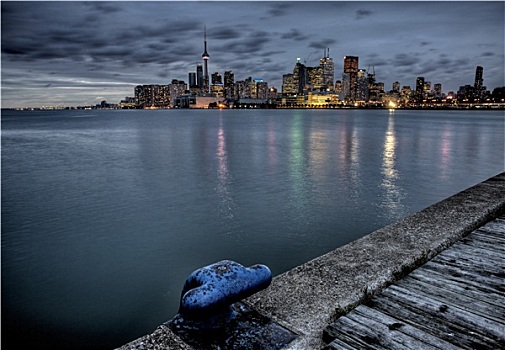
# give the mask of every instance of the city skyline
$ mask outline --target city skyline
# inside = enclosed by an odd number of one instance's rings
[[[358,56],[361,70],[373,65],[378,79],[390,90],[394,81],[415,88],[416,78],[421,75],[434,84],[441,83],[444,91],[457,91],[460,85],[473,84],[476,66],[485,66],[483,83],[489,90],[504,85],[504,2],[191,2],[4,2],[2,6],[2,108],[37,107],[44,105],[81,105],[98,103],[103,100],[118,101],[131,94],[135,86],[146,84],[169,84],[174,78],[188,83],[188,73],[193,72],[202,59],[204,36],[208,45],[208,75],[232,70],[237,81],[249,77],[260,78],[281,92],[283,75],[290,72],[298,57],[309,66],[316,66],[328,49],[333,60],[336,80],[342,80],[344,56]]]

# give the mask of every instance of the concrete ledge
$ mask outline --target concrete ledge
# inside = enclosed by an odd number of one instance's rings
[[[286,349],[318,349],[323,346],[322,337],[325,327],[342,315],[433,257],[475,229],[492,220],[505,211],[505,173],[502,173],[477,185],[433,205],[413,215],[385,227],[357,240],[297,267],[274,278],[269,288],[254,295],[244,301],[248,306],[299,335]],[[162,349],[191,349],[165,326],[160,326],[155,332],[123,346],[120,350],[153,348]]]

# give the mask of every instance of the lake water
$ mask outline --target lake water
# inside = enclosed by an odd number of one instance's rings
[[[150,332],[176,314],[181,288],[188,274],[199,267],[224,259],[231,259],[248,266],[259,262],[268,265],[275,275],[347,243],[504,171],[504,111],[484,111],[344,110],[210,110],[98,111],[2,111],[2,234],[1,245],[2,299],[2,342],[17,341],[20,347],[36,344],[36,348],[111,349]]]

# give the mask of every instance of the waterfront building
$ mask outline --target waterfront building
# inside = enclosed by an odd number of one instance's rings
[[[306,67],[307,78],[306,85],[304,90],[309,89],[307,90],[316,91],[322,91],[326,90],[326,87],[324,83],[323,68],[324,67],[319,66],[317,67]]]
[[[263,81],[262,79],[254,79],[255,83],[255,95],[257,99],[269,99],[268,83]]]
[[[335,92],[341,93],[342,92],[343,92],[342,82],[341,80],[337,80],[336,82],[335,80]]]
[[[248,98],[249,97],[247,89],[248,89],[248,83],[244,80],[240,80],[235,83],[235,95],[237,99],[246,98]]]
[[[234,75],[233,71],[229,70],[231,71],[225,71],[224,76],[224,97],[228,99],[229,100],[234,100],[236,99],[235,88]]]
[[[303,92],[307,84],[307,73],[306,66],[300,62],[300,58],[297,58],[297,62],[293,70],[293,78],[294,82],[296,85],[296,93],[299,94],[303,94]]]
[[[356,100],[356,90],[357,82],[358,66],[359,58],[356,56],[344,56],[343,87],[344,99],[352,101]]]
[[[411,102],[412,96],[412,91],[410,86],[404,86],[401,88],[400,97],[400,104],[404,105],[402,106],[407,106]]]
[[[443,98],[442,89],[442,84],[438,83],[433,85],[435,86],[434,87],[432,93],[434,97],[434,98],[439,99],[439,100]]]
[[[165,108],[170,106],[170,90],[169,85],[139,85],[134,88],[135,96],[135,104],[137,108]]]
[[[212,85],[211,84],[210,90],[211,94],[214,94],[219,97],[224,97],[224,85],[222,81],[222,77],[220,73],[216,72],[211,75],[211,79]]]
[[[210,89],[211,89],[210,93],[214,95],[217,97],[224,97],[224,85],[222,84],[212,84]]]
[[[197,85],[201,90],[203,87],[203,67],[201,63],[197,63],[196,70],[197,81]]]
[[[213,85],[216,84],[223,84],[222,79],[222,77],[220,73],[216,72],[211,75],[211,81]]]
[[[400,92],[400,83],[397,81],[393,83],[392,86],[392,91],[395,92]]]
[[[169,86],[169,96],[170,106],[173,106],[175,98],[181,96],[185,94],[187,89],[187,86],[185,82],[181,80],[174,79]]]
[[[197,83],[196,74],[195,72],[189,72],[188,75],[188,80],[190,89],[193,88],[197,87]]]
[[[282,94],[285,95],[294,95],[298,93],[298,87],[293,74],[284,74],[283,77],[282,90]]]
[[[425,81],[424,85],[424,89],[423,94],[424,99],[430,99],[431,95],[431,82],[429,81]]]
[[[334,84],[333,86],[334,78],[334,66],[333,59],[329,57],[329,47],[325,52],[323,56],[324,57],[320,59],[320,66],[322,69],[322,81],[323,89],[329,91],[333,91],[334,89]]]
[[[357,75],[356,90],[355,100],[358,101],[364,102],[368,102],[369,98],[369,89],[368,78],[366,70],[362,69],[358,69]]]
[[[483,84],[483,67],[477,65],[476,70],[474,84],[475,96],[477,99],[481,99],[484,97],[486,88]]]
[[[423,101],[424,95],[424,87],[425,83],[424,81],[424,77],[417,77],[416,81],[416,85],[415,96],[416,102],[420,103]]]

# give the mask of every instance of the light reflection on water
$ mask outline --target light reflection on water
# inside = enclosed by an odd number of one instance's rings
[[[383,177],[381,186],[384,191],[383,200],[383,207],[388,213],[389,217],[399,219],[405,215],[405,209],[403,205],[403,201],[405,198],[404,191],[401,185],[398,181],[401,175],[396,168],[396,156],[397,140],[395,134],[395,118],[390,114],[384,139],[383,152],[383,158],[382,171]]]
[[[2,112],[2,322],[12,331],[2,333],[42,345],[45,337],[68,340],[70,348],[112,348],[151,331],[177,311],[180,289],[187,275],[196,268],[225,258],[236,260],[246,265],[263,262],[278,274],[503,171],[504,153],[503,116],[502,112],[402,111],[326,110],[173,111],[92,111],[93,118],[73,118],[75,111],[47,112]]]

